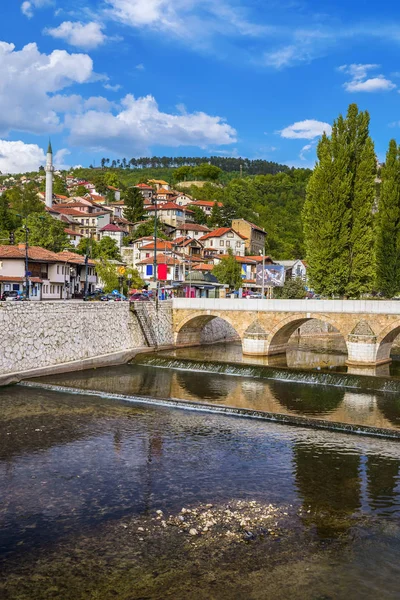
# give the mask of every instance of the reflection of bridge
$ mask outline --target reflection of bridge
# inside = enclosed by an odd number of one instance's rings
[[[271,355],[284,353],[291,335],[303,324],[313,318],[328,323],[344,337],[348,351],[348,363],[355,365],[375,365],[389,362],[392,343],[400,332],[400,302],[394,301],[348,300],[264,300],[242,299],[193,299],[175,298],[173,302],[173,325],[176,346],[184,346],[200,344],[205,326],[214,319],[219,318],[228,323],[241,339],[244,354]]]

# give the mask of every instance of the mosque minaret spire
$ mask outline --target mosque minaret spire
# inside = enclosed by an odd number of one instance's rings
[[[53,155],[51,142],[49,139],[49,143],[47,153],[46,165],[45,169],[46,173],[46,188],[45,203],[48,208],[52,208],[53,200],[53,174],[54,170],[53,161]]]

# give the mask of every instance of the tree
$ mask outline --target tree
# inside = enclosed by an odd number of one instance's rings
[[[192,175],[195,179],[206,180],[217,181],[222,173],[222,169],[216,166],[207,163],[203,163],[193,169],[192,170]]]
[[[303,211],[303,220],[307,258],[310,265],[310,281],[312,286],[319,293],[327,295],[348,295],[358,297],[372,288],[374,275],[373,231],[372,210],[374,198],[375,158],[372,140],[369,136],[369,116],[367,112],[359,112],[357,105],[351,104],[345,119],[341,116],[334,122],[330,140],[325,133],[319,142],[317,150],[318,162],[308,184],[306,200]]]
[[[152,236],[154,235],[154,220],[148,220],[142,222],[135,230],[134,234],[129,238],[132,240],[138,239],[143,237]],[[168,239],[168,237],[163,230],[159,221],[157,224],[157,237],[161,239]]]
[[[53,187],[53,192],[56,194],[60,195],[69,196],[65,181],[62,177],[56,176],[55,178],[54,176]]]
[[[211,229],[222,226],[223,221],[223,217],[219,203],[215,201],[211,211],[211,213],[207,223],[208,225]]]
[[[108,186],[111,186],[119,188],[120,186],[119,178],[115,172],[107,171],[109,172],[104,173],[103,178],[104,183]]]
[[[302,299],[306,297],[306,293],[304,283],[301,278],[295,277],[297,278],[290,278],[286,279],[284,285],[281,287],[274,287],[274,298],[287,299]]]
[[[87,255],[95,259],[98,255],[98,242],[92,238],[82,238],[79,243],[76,249],[76,252],[82,255]]]
[[[381,179],[382,179],[377,220],[376,260],[377,264],[377,278],[376,282],[378,290],[391,299],[400,289],[400,149],[393,138],[389,144],[385,165],[382,170]]]
[[[221,262],[214,267],[212,272],[217,278],[220,283],[228,285],[232,289],[237,289],[242,286],[241,268],[240,263],[238,263],[233,255],[232,249],[230,247],[228,250],[228,256],[222,258]]]
[[[82,185],[80,185],[75,188],[74,195],[80,197],[84,197],[88,192],[88,190]]]
[[[119,249],[116,241],[108,236],[104,236],[97,244],[96,253],[95,258],[103,258],[105,259],[121,261],[121,257]]]
[[[14,214],[19,216],[19,225],[22,221],[21,219],[33,214],[34,213],[45,214],[45,208],[43,203],[37,195],[37,190],[34,184],[28,184],[27,186],[21,187],[16,186],[4,193],[10,205]]]
[[[125,294],[127,293],[129,288],[142,288],[144,284],[136,269],[126,268],[124,274],[120,275],[118,271],[119,266],[112,263],[104,257],[96,260],[96,270],[97,274],[103,283],[104,293],[110,293],[115,289],[120,290],[121,286]]]
[[[189,179],[193,170],[191,166],[185,166],[187,165],[180,167],[175,169],[173,173],[173,180],[178,183],[179,182]]]
[[[199,206],[193,205],[189,205],[187,208],[192,211],[193,211],[194,215],[194,222],[197,224],[205,225],[207,221],[207,218],[204,212]]]
[[[5,232],[9,232],[14,230],[16,226],[16,220],[15,216],[12,211],[7,195],[3,194],[0,198],[0,238],[8,237]]]
[[[127,191],[125,195],[125,200],[124,217],[129,221],[135,223],[142,220],[145,214],[144,207],[144,201],[143,196],[139,189],[135,187],[130,187]]]
[[[71,249],[71,245],[68,236],[65,232],[65,223],[46,214],[42,215],[35,213],[27,217],[26,222],[29,232],[29,244],[33,246],[39,246],[54,252],[60,252],[65,249]],[[15,232],[15,241],[20,243],[25,242],[25,229],[21,227]]]

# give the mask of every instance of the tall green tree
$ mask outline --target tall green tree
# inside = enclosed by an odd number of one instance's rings
[[[387,153],[385,165],[382,170],[381,176],[382,180],[377,218],[377,229],[376,252],[377,274],[376,282],[378,290],[382,292],[386,297],[393,297],[400,289],[400,149],[394,139],[391,139]]]
[[[219,202],[215,202],[212,208],[210,216],[208,219],[207,225],[212,229],[218,227],[222,226],[223,221],[223,217],[222,213],[221,208],[218,203]]]
[[[124,217],[129,221],[135,223],[142,220],[145,214],[144,207],[144,201],[143,196],[139,189],[135,187],[130,187],[125,194],[125,200]]]
[[[123,276],[118,273],[118,266],[103,257],[96,261],[96,271],[103,284],[104,293],[110,293],[115,289],[120,290],[122,283],[123,292],[126,294],[130,288],[140,289],[143,287],[144,283],[136,269],[126,268]]]
[[[357,105],[351,104],[345,119],[340,115],[333,125],[331,138],[324,134],[319,142],[317,152],[318,162],[308,184],[306,200],[303,211],[303,220],[307,258],[310,265],[310,282],[317,292],[326,295],[349,295],[354,298],[372,289],[374,278],[373,218],[372,212],[375,195],[374,181],[376,172],[374,148],[369,133],[369,116],[367,112],[359,112]]]
[[[53,192],[56,194],[60,195],[69,196],[68,189],[67,191],[66,183],[64,178],[59,176],[55,176],[57,177],[54,177],[53,186]]]
[[[45,207],[43,203],[37,195],[37,187],[33,184],[29,184],[22,187],[16,186],[4,193],[8,201],[14,214],[19,216],[19,223],[22,223],[21,219],[26,218],[34,213],[45,214]]]
[[[65,231],[65,223],[46,214],[42,215],[35,213],[27,217],[25,222],[29,231],[29,244],[33,246],[38,246],[54,252],[60,252],[65,249],[73,249]],[[25,242],[25,229],[22,227],[15,232],[15,241],[20,243]]]
[[[190,205],[186,207],[194,213],[194,216],[193,214],[194,222],[197,224],[205,225],[207,221],[207,218],[204,212],[199,206],[195,205]]]
[[[102,258],[110,260],[116,260],[121,261],[121,257],[119,249],[116,241],[109,236],[103,236],[101,240],[97,243],[96,250],[96,258]]]
[[[228,250],[228,256],[222,258],[221,262],[214,267],[212,272],[217,278],[220,283],[228,285],[232,289],[237,289],[241,287],[242,283],[241,268],[240,263],[238,263],[233,255],[232,249],[230,247]]]

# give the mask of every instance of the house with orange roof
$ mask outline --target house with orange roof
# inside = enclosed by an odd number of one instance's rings
[[[157,218],[161,221],[171,226],[176,227],[186,222],[193,222],[194,218],[193,211],[180,206],[172,202],[167,202],[159,206],[146,206],[144,210],[148,217],[154,218],[156,209],[157,211]]]
[[[170,185],[166,181],[162,180],[151,179],[153,180],[148,180],[148,184],[151,185],[155,186],[157,192],[159,189],[164,188],[168,190],[170,189]]]
[[[153,197],[154,193],[154,188],[144,183],[140,183],[134,186],[134,187],[140,190],[141,193],[145,201],[151,201]]]
[[[40,247],[34,246],[28,246],[28,271],[25,273],[26,263],[26,252],[25,243],[12,246],[0,246],[0,297],[11,292],[24,293],[27,275],[29,286],[29,300],[51,300],[66,299],[70,297],[72,289],[71,280],[74,274],[70,267],[70,261],[66,260],[65,253],[55,253]],[[93,261],[89,261],[88,267],[92,272],[91,276],[96,282],[96,275]],[[84,257],[71,252],[67,252],[78,261],[84,261]]]
[[[207,233],[211,231],[207,226],[194,223],[185,223],[187,222],[177,225],[174,234],[173,233],[174,238],[186,237],[190,237],[194,239],[199,239]]]
[[[157,253],[156,260],[157,267],[164,265],[165,269],[158,269],[158,279],[163,281],[167,284],[171,284],[174,282],[181,282],[184,280],[185,266],[185,261],[175,257],[162,253]],[[154,255],[153,255],[138,262],[136,266],[142,279],[145,281],[151,281],[154,277]],[[165,272],[166,278],[162,279],[159,274],[163,271]]]
[[[206,200],[197,200],[190,203],[193,205],[198,207],[204,212],[207,217],[211,215],[212,210],[216,202],[221,209],[223,207],[223,203],[221,202]]]
[[[232,250],[233,254],[239,256],[245,256],[245,243],[246,239],[243,235],[228,227],[222,227],[205,234],[198,239],[204,243],[205,251],[209,254],[221,254],[223,255],[227,253],[229,249]]]

